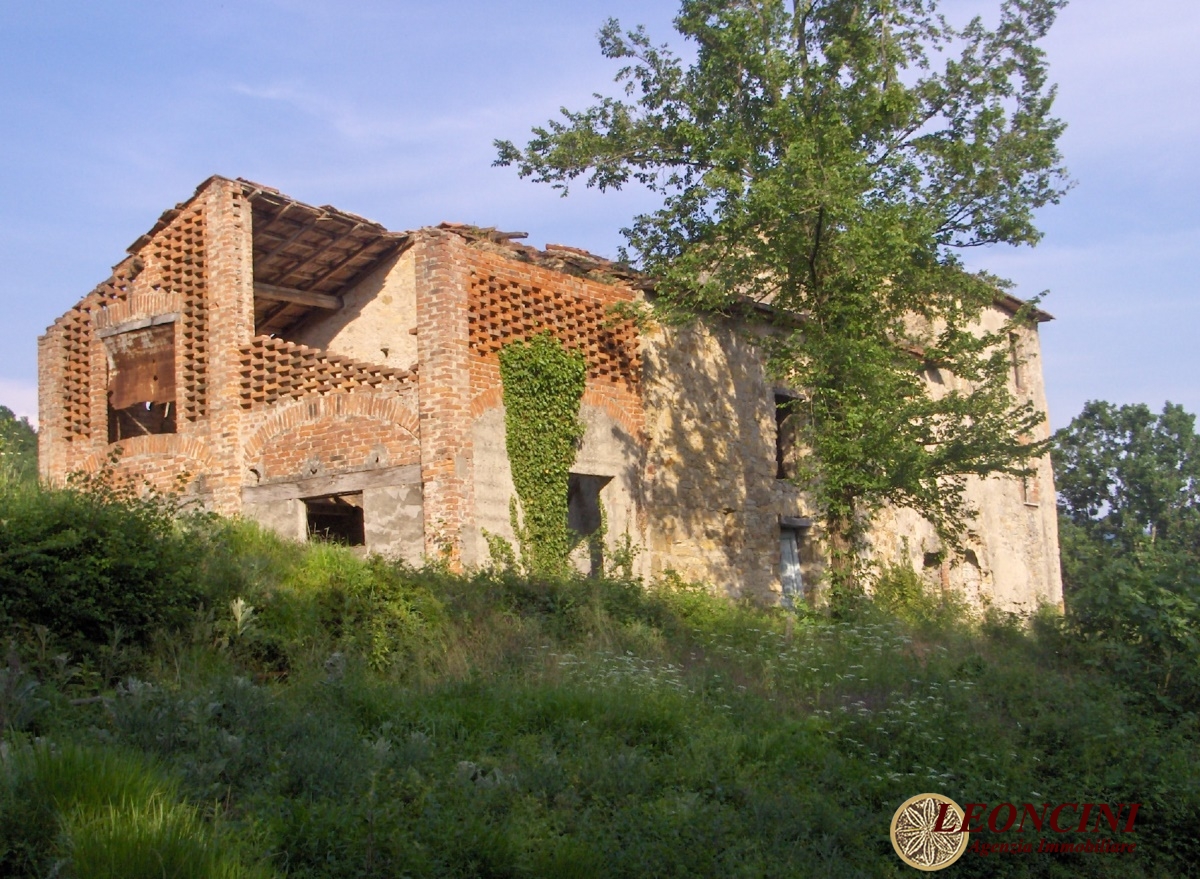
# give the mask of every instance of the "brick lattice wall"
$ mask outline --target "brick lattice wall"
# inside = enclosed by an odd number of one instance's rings
[[[240,352],[241,372],[241,405],[243,409],[255,409],[284,399],[364,388],[397,388],[414,378],[410,371],[369,364],[300,344],[266,336],[256,336],[251,345]]]
[[[471,265],[469,284],[468,319],[471,361],[472,412],[477,415],[488,403],[500,401],[499,350],[505,345],[549,330],[567,349],[582,352],[587,362],[587,402],[620,414],[620,419],[635,437],[640,434],[643,422],[640,394],[641,364],[638,332],[633,320],[612,313],[613,306],[634,301],[635,293],[628,287],[585,279],[505,257],[492,251],[468,248]]]

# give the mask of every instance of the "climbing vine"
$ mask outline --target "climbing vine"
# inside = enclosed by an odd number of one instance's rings
[[[499,355],[505,409],[506,447],[517,496],[510,507],[513,528],[518,540],[523,565],[531,574],[565,574],[573,539],[568,524],[568,478],[584,428],[578,416],[586,379],[586,364],[581,354],[564,350],[560,342],[547,332],[503,347]]]

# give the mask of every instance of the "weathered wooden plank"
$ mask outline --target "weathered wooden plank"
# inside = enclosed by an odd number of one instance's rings
[[[331,310],[340,309],[342,305],[341,298],[331,295],[256,282],[254,286],[255,295],[260,298],[271,301],[286,302]]]
[[[421,484],[420,465],[406,465],[375,470],[359,471],[329,476],[320,476],[292,481],[242,487],[242,495],[244,503],[264,503],[361,491],[368,488],[385,486]]]

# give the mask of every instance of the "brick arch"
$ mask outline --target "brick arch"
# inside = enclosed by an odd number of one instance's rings
[[[181,307],[181,298],[179,294],[160,290],[140,291],[136,289],[124,299],[109,303],[93,313],[93,323],[97,329],[116,326],[131,320],[154,317],[179,311]]]
[[[295,428],[333,418],[366,418],[388,424],[404,431],[415,441],[419,441],[419,420],[409,399],[360,389],[350,393],[338,393],[303,397],[274,408],[244,446],[244,458],[247,463],[255,461],[272,440]]]
[[[118,471],[135,458],[176,458],[194,462],[197,466],[192,472],[196,475],[213,472],[218,468],[205,440],[196,437],[171,434],[157,434],[127,438],[94,452],[85,459],[80,469],[87,473],[94,473],[100,470],[113,450],[119,446],[122,450]]]
[[[599,408],[610,418],[624,429],[632,437],[640,439],[643,429],[641,414],[640,400],[636,398],[619,400],[608,394],[589,387],[585,389],[580,405],[588,405]],[[634,407],[630,407],[630,403],[639,404]]]

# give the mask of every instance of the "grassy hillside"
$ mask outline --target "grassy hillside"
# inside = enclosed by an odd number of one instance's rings
[[[1050,613],[1023,627],[999,617],[973,623],[899,573],[885,576],[878,598],[825,615],[733,604],[686,583],[531,579],[500,571],[459,577],[435,566],[416,571],[333,547],[288,545],[245,524],[200,517],[176,522],[159,506],[95,484],[65,493],[9,486],[0,492],[0,620],[6,633],[7,665],[0,675],[0,722],[5,726],[0,794],[0,874],[17,876],[564,877],[906,876],[887,838],[892,812],[910,795],[935,790],[964,802],[1140,802],[1132,855],[965,855],[947,876],[1184,876],[1199,862],[1200,777],[1197,718],[1112,678]],[[985,831],[983,842],[1011,841]]]

